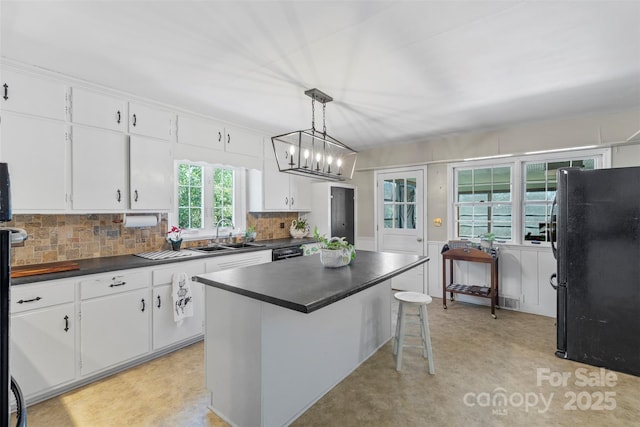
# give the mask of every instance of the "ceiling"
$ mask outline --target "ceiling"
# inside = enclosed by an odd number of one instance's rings
[[[335,98],[326,108],[327,133],[356,149],[424,140],[435,136],[531,121],[640,107],[640,1],[468,1],[54,1],[1,1],[1,57],[45,68],[273,134],[311,127],[311,101],[303,91],[316,87]]]

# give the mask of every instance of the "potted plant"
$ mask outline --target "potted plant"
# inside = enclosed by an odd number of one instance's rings
[[[493,241],[495,240],[495,234],[493,233],[487,233],[480,235],[480,247],[484,249],[491,249],[493,245]]]
[[[167,233],[167,240],[171,246],[173,251],[179,251],[181,246],[182,240],[181,234],[183,229],[180,228],[174,225]]]
[[[294,238],[303,238],[307,236],[309,231],[309,227],[308,222],[305,218],[298,218],[297,220],[293,220],[290,227],[290,235]]]
[[[335,268],[345,266],[349,264],[355,258],[356,254],[354,246],[345,240],[347,239],[343,237],[332,237],[328,239],[324,236],[319,234],[317,226],[314,230],[314,237],[320,248],[320,258],[323,266],[331,268]]]
[[[254,241],[255,239],[257,234],[255,230],[255,226],[252,226],[248,227],[245,233],[245,240],[248,242]]]

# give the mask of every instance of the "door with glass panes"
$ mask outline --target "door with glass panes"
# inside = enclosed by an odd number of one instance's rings
[[[386,252],[419,255],[424,255],[423,214],[424,210],[423,201],[423,188],[424,173],[422,169],[397,172],[381,173],[377,174],[377,251]],[[392,289],[426,292],[424,264],[392,279]]]

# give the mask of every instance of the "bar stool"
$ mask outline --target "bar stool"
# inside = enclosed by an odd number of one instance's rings
[[[399,292],[394,294],[394,298],[399,302],[397,323],[396,326],[396,331],[393,344],[393,352],[396,356],[396,370],[401,371],[402,353],[403,347],[417,347],[423,349],[423,356],[428,359],[429,373],[435,374],[427,311],[426,305],[432,302],[432,298],[428,295],[416,292]],[[405,316],[414,316],[419,317],[420,322],[421,335],[409,334],[405,334]],[[404,344],[404,336],[420,336],[422,340],[422,346]],[[418,307],[418,314],[406,314],[405,311],[409,307]]]

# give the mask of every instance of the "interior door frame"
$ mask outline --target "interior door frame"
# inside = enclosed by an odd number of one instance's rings
[[[428,185],[427,180],[427,168],[426,164],[421,166],[416,166],[398,167],[383,169],[374,169],[374,230],[375,250],[380,251],[379,213],[378,198],[379,191],[378,187],[379,177],[381,174],[394,173],[408,173],[412,171],[422,171],[423,176],[422,203],[421,209],[422,231],[422,254],[428,254],[427,235],[427,189]]]

